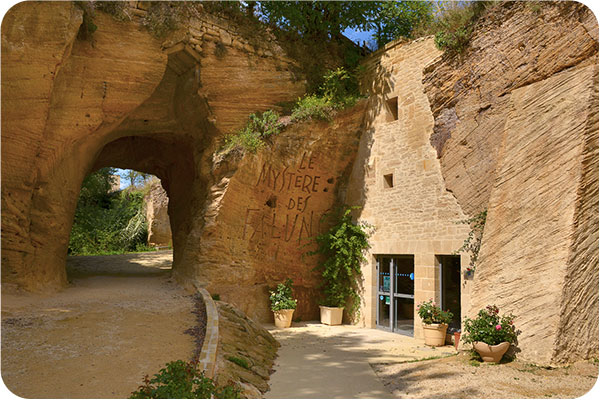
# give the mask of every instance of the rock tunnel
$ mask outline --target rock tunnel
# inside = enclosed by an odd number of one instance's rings
[[[268,304],[257,304],[267,297],[267,288],[291,275],[298,291],[300,316],[312,317],[317,280],[314,273],[300,261],[303,241],[316,231],[319,217],[333,206],[357,147],[365,107],[342,115],[334,125],[321,123],[298,135],[300,127],[289,128],[267,153],[218,155],[223,137],[244,125],[249,115],[296,99],[304,93],[306,83],[297,62],[287,54],[268,31],[253,33],[251,38],[241,34],[225,20],[204,13],[160,41],[139,25],[139,18],[145,11],[137,9],[132,22],[120,22],[99,11],[93,19],[98,28],[87,40],[79,36],[84,12],[72,3],[20,3],[7,12],[2,29],[2,110],[2,282],[4,290],[50,291],[62,289],[67,283],[65,268],[68,241],[80,187],[85,175],[105,166],[133,169],[157,175],[168,194],[174,252],[173,275],[183,284],[199,283],[229,301],[240,305],[249,315],[265,320],[269,318]],[[10,28],[24,25],[24,30]]]

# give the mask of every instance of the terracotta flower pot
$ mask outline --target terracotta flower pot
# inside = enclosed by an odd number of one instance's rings
[[[273,311],[274,315],[275,326],[278,328],[287,328],[291,326],[292,318],[292,316],[295,310],[293,309],[281,309],[283,310]]]
[[[503,342],[499,344],[495,345],[489,345],[483,342],[473,342],[473,347],[480,355],[484,362],[493,362],[498,363],[509,348],[511,344],[508,342]]]
[[[458,348],[460,340],[461,332],[454,332],[454,341],[455,349],[458,350]]]
[[[425,345],[434,346],[444,346],[446,337],[447,324],[423,324],[424,335],[425,341]]]
[[[319,306],[320,310],[320,319],[322,324],[331,325],[340,325],[342,322],[343,310],[345,309],[342,307],[335,307]]]

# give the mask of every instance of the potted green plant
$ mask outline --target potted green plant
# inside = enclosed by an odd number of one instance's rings
[[[417,312],[423,324],[425,344],[431,346],[441,346],[445,345],[446,333],[449,324],[452,320],[454,314],[449,311],[443,311],[431,298],[429,301],[423,302],[417,305]]]
[[[474,350],[478,352],[484,362],[499,362],[510,346],[512,344],[516,343],[517,335],[521,332],[517,331],[513,323],[515,317],[511,313],[500,316],[498,307],[494,305],[488,305],[485,309],[481,309],[478,313],[477,317],[473,319],[465,318],[463,323],[464,327],[463,342],[468,343],[472,343]]]
[[[275,326],[279,328],[287,328],[291,326],[292,316],[297,306],[297,300],[292,296],[293,281],[288,277],[284,283],[279,283],[275,289],[270,292],[271,309],[274,314],[274,318]]]
[[[334,223],[328,231],[316,237],[317,250],[307,253],[311,255],[318,254],[324,256],[324,260],[314,269],[321,272],[324,297],[320,304],[321,323],[329,325],[338,325],[342,323],[343,311],[346,307],[347,314],[352,321],[356,318],[360,302],[359,289],[362,276],[361,265],[365,260],[364,251],[369,248],[368,239],[371,233],[370,226],[364,223],[353,222],[351,213],[354,207],[344,209],[343,213],[335,215],[328,215],[327,217],[337,216]]]

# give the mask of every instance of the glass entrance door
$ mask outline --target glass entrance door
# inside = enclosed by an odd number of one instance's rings
[[[414,335],[414,256],[378,256],[377,261],[378,289],[377,294],[377,326],[384,329],[412,336]]]

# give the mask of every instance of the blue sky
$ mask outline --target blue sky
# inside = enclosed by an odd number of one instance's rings
[[[362,47],[363,41],[367,43],[368,47],[374,50],[374,43],[372,35],[373,35],[373,31],[360,31],[348,28],[342,34],[347,37],[356,43],[357,41]]]

